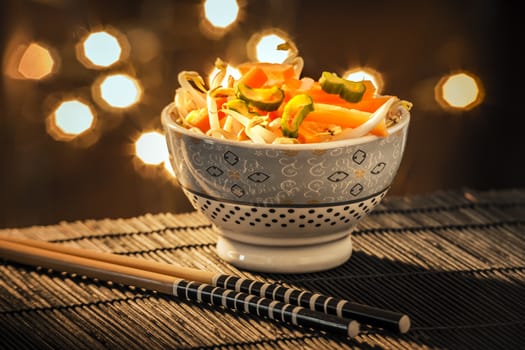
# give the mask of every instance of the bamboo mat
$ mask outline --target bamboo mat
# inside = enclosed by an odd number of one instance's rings
[[[0,230],[0,234],[20,236],[177,264],[293,286],[410,314],[413,328],[404,336],[365,328],[357,338],[349,339],[297,328],[259,318],[175,299],[148,291],[40,268],[29,267],[0,260],[0,347],[6,349],[171,349],[175,348],[262,349],[525,349],[525,189],[477,192],[468,189],[461,191],[445,191],[421,196],[403,197],[387,196],[375,210],[359,224],[353,235],[354,251],[349,261],[342,266],[328,271],[309,274],[264,274],[241,271],[221,261],[215,253],[216,234],[204,217],[197,213],[147,215],[124,219],[89,220],[45,226]]]

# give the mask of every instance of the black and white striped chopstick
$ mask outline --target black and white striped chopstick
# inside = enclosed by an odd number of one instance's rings
[[[402,333],[406,333],[410,328],[410,319],[408,315],[388,310],[378,308],[320,294],[280,285],[261,282],[230,275],[219,274],[213,277],[212,284],[223,288],[230,289],[249,294],[254,294],[262,297],[281,301],[285,303],[302,306],[309,309],[344,318],[354,319],[362,323],[383,328]]]

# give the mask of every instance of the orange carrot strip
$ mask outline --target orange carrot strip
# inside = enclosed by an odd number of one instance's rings
[[[280,82],[285,82],[290,79],[294,78],[295,72],[293,65],[289,64],[284,64],[264,62],[246,62],[236,66],[242,75],[246,74],[251,68],[256,67],[261,68],[267,75],[269,80]]]
[[[268,77],[262,68],[255,66],[254,66],[242,76],[241,81],[251,88],[259,88],[263,86],[268,80]]]
[[[198,128],[203,132],[206,133],[210,128],[210,124],[208,115],[207,111],[203,109],[203,110],[199,112],[195,112],[191,113],[186,117],[185,121],[191,125]]]
[[[335,124],[340,126],[343,128],[356,128],[365,122],[369,119],[370,113],[357,110],[344,111],[338,110],[332,110],[328,111],[324,110],[315,110],[315,109],[306,116],[305,120],[328,124]],[[388,134],[384,118],[371,132],[373,134],[379,136],[387,136]]]
[[[319,133],[327,129],[329,124],[320,123],[311,121],[304,120],[299,127],[297,140],[298,139],[300,143],[317,143],[322,141],[322,137]]]
[[[364,100],[369,99],[373,99],[377,90],[374,84],[369,80],[364,80],[361,82],[365,85],[366,89],[364,94],[363,95],[362,99]]]
[[[371,99],[364,99],[356,103],[352,103],[348,102],[339,105],[339,106],[350,109],[354,109],[367,112],[373,113],[388,100],[393,96],[383,95],[385,96],[381,96]]]
[[[218,115],[220,120],[224,118],[225,117],[225,113],[220,110],[223,108],[223,104],[227,102],[229,98],[225,97],[216,97],[215,99],[217,107]]]
[[[246,134],[244,130],[244,129],[238,133],[237,136],[237,141],[244,141],[249,140],[249,138]]]
[[[302,83],[301,80],[297,79],[292,77],[292,78],[286,80],[282,88],[286,91],[287,90],[298,90]]]

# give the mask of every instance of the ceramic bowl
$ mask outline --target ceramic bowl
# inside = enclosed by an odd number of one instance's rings
[[[171,103],[163,109],[161,116],[174,173],[184,193],[195,208],[209,219],[219,234],[217,253],[224,260],[242,269],[265,272],[294,273],[321,271],[341,265],[350,258],[352,251],[351,232],[357,222],[368,214],[385,196],[398,170],[405,147],[409,122],[409,115],[390,128],[388,137],[367,136],[351,139],[313,144],[258,144],[218,139],[195,133],[177,124],[172,117],[178,112]]]

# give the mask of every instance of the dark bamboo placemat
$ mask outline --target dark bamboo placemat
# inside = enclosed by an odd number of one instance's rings
[[[412,328],[405,336],[366,328],[356,339],[347,339],[288,326],[238,313],[230,312],[174,299],[148,291],[69,274],[0,261],[0,348],[69,349],[78,348],[101,349],[161,349],[184,348],[259,349],[525,349],[525,188],[502,191],[478,192],[472,190],[439,192],[430,195],[406,197],[387,197],[356,229],[353,235],[354,253],[345,265],[329,271],[309,274],[262,274],[239,270],[221,261],[215,254],[216,235],[206,219],[197,213],[147,215],[126,219],[86,220],[50,226],[0,230],[0,234],[15,235],[167,262],[299,287],[409,314],[412,319]]]

